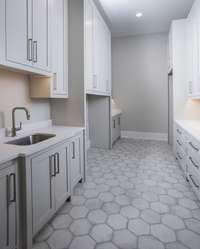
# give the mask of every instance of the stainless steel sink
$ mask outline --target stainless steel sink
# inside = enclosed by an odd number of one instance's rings
[[[47,140],[56,136],[57,135],[51,134],[43,134],[37,133],[39,134],[35,134],[21,138],[7,142],[6,144],[9,144],[21,146],[27,146],[39,143],[43,141]]]

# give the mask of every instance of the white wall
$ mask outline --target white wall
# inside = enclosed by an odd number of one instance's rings
[[[28,77],[22,74],[18,73],[11,72],[3,70],[0,70],[0,128],[9,127],[11,126],[11,112],[13,107],[20,106],[24,106],[28,108],[31,114],[31,118],[30,122],[35,122],[50,119],[50,105],[48,100],[31,100],[29,97],[29,84]],[[17,121],[27,122],[26,117],[24,112],[17,112]]]
[[[167,133],[168,127],[168,100],[167,77],[167,34],[154,34],[152,35],[148,35],[118,38],[113,38],[112,43],[112,56],[113,78],[113,92],[114,98],[119,106],[123,110],[122,123],[122,130],[129,131],[160,133]]]

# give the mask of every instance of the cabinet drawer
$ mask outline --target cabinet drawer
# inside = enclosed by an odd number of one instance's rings
[[[196,174],[200,176],[200,163],[198,159],[191,155],[188,155],[187,161],[188,167],[188,169],[192,169],[195,173],[196,171]]]
[[[187,146],[189,151],[197,156],[199,156],[200,158],[200,146],[198,142],[194,139],[190,137],[189,138],[187,142]]]
[[[177,148],[176,151],[176,157],[179,163],[185,174],[187,173],[187,164],[186,155],[182,149],[181,148]]]
[[[188,179],[190,183],[192,188],[196,195],[197,195],[198,199],[200,199],[200,176],[197,174],[196,173],[195,169],[191,167],[189,168],[188,169]]]

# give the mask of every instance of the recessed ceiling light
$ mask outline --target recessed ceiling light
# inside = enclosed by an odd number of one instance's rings
[[[143,16],[144,15],[140,12],[139,11],[136,15],[137,18],[139,18]]]

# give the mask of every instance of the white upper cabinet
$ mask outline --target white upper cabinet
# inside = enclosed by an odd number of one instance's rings
[[[85,79],[86,93],[92,94],[107,95],[111,95],[111,34],[108,28],[99,12],[94,4],[92,0],[85,0]]]
[[[194,10],[192,11],[187,19],[186,24],[186,40],[187,48],[186,53],[187,73],[188,93],[189,97],[196,99],[200,99],[200,8],[195,8],[195,12]]]
[[[26,0],[20,0],[14,1],[10,0],[6,0],[5,16],[6,28],[5,32],[6,42],[6,47],[5,45],[6,53],[6,60],[12,63],[15,63],[25,65],[31,65],[31,58],[30,51],[27,50],[28,42],[27,36],[28,26],[28,18],[27,11],[29,6],[29,2]],[[26,52],[29,52],[30,60],[28,57],[28,53]],[[29,43],[30,45],[30,41],[29,39]]]
[[[39,69],[47,71],[50,70],[49,51],[49,41],[50,41],[48,36],[49,32],[48,15],[48,0],[32,0],[32,25],[33,29],[32,34],[32,55],[33,66]]]
[[[170,72],[173,68],[173,51],[172,46],[173,48],[172,41],[172,27],[169,32],[168,41],[168,72]]]
[[[3,8],[0,9],[1,15],[0,36],[1,55],[2,57],[0,61],[1,65],[7,67],[47,76],[50,75],[51,69],[50,61],[51,57],[50,51],[49,28],[49,0],[0,0],[0,4]]]
[[[35,75],[31,77],[30,94],[32,98],[68,98],[68,0],[49,0],[49,23],[50,27],[49,32],[51,35],[51,44],[49,45],[51,49],[51,53],[52,77],[47,78],[35,76]],[[45,60],[47,54],[44,50],[42,59],[35,64],[41,67],[45,67],[45,63],[48,63],[48,60]]]

